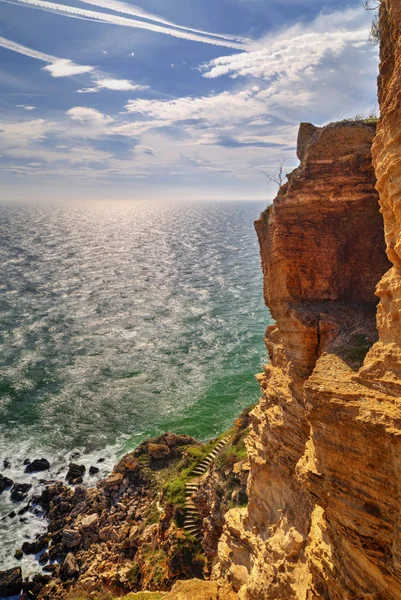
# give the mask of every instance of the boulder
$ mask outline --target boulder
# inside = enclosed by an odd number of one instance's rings
[[[21,484],[15,483],[12,488],[11,491],[11,499],[15,502],[20,502],[26,498],[30,489],[32,488],[32,484]]]
[[[66,476],[66,480],[71,484],[78,484],[82,483],[83,479],[83,476],[86,470],[85,466],[83,465],[79,465],[74,463],[70,463],[68,471]]]
[[[93,513],[83,518],[82,522],[81,523],[83,529],[87,529],[96,528],[99,522],[99,518],[97,514]]]
[[[17,567],[12,569],[4,571],[0,571],[0,598],[7,598],[7,597],[19,594],[22,588],[23,581],[22,578],[22,571],[20,567]]]
[[[80,545],[81,541],[81,536],[79,532],[77,530],[69,528],[65,528],[62,533],[62,543],[65,547],[69,548],[73,548]]]
[[[42,550],[47,546],[49,541],[48,537],[44,535],[44,536],[39,537],[38,539],[33,542],[28,542],[28,541],[23,543],[21,549],[23,553],[27,555],[30,554],[36,554]]]
[[[66,557],[61,568],[61,572],[63,576],[67,579],[78,577],[80,570],[77,562],[73,554],[69,552]]]
[[[95,466],[91,466],[89,469],[89,475],[92,476],[98,474],[100,470],[99,468]]]
[[[13,485],[13,481],[10,479],[2,475],[0,475],[0,494],[1,496],[2,492],[12,487]]]
[[[45,471],[50,469],[50,464],[48,460],[44,458],[40,458],[42,459],[36,459],[28,464],[25,469],[26,474],[27,473],[35,473]]]
[[[148,448],[149,454],[152,458],[158,460],[163,459],[170,455],[170,450],[167,444],[149,444]]]

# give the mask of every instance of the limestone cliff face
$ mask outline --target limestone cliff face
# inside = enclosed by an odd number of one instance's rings
[[[249,509],[229,511],[219,548],[219,561],[214,575],[229,580],[241,599],[306,600],[321,598],[340,600],[401,598],[399,515],[399,458],[401,415],[395,398],[389,396],[389,390],[375,386],[366,371],[371,356],[377,357],[377,343],[375,287],[390,266],[386,254],[371,149],[376,127],[360,122],[335,124],[319,129],[309,124],[301,125],[298,142],[299,167],[289,176],[270,209],[255,223],[260,243],[265,285],[265,300],[277,324],[265,333],[270,362],[259,377],[263,397],[252,415],[252,430],[247,442],[251,469],[248,485]],[[378,322],[387,321],[389,332],[394,330],[382,300]],[[380,297],[389,297],[383,291],[388,274],[379,286]],[[366,354],[371,347],[365,366],[360,369]]]

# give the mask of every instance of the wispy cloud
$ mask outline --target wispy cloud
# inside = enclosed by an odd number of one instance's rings
[[[62,77],[85,73],[93,71],[94,67],[91,66],[79,65],[68,59],[61,59],[54,56],[43,53],[14,42],[3,37],[0,37],[0,47],[3,47],[9,50],[50,64],[43,69],[50,73],[54,77]]]
[[[157,119],[158,123],[163,122],[167,124],[178,122],[200,120],[205,121],[208,125],[230,123],[246,118],[250,119],[265,114],[266,108],[264,104],[258,100],[255,93],[251,90],[245,90],[237,93],[223,92],[219,94],[201,97],[184,97],[172,100],[157,100],[137,99],[128,101],[126,108],[127,112],[143,116],[150,119]]]
[[[313,70],[327,57],[337,57],[349,45],[355,48],[360,48],[368,45],[368,27],[362,11],[358,8],[319,16],[309,25],[299,23],[275,35],[271,35],[260,42],[264,47],[259,49],[229,56],[224,56],[217,58],[202,66],[203,76],[212,79],[223,76],[234,78],[251,76],[266,81],[282,77],[290,81],[299,81],[300,77],[306,75],[309,79],[313,74]]]
[[[12,51],[16,52],[49,64],[42,68],[56,78],[65,77],[90,73],[93,85],[89,87],[77,90],[80,93],[91,93],[98,92],[104,89],[115,91],[139,91],[148,89],[148,86],[133,83],[129,80],[106,77],[92,66],[75,64],[71,59],[63,59],[34,50],[11,41],[3,37],[0,37],[0,46]],[[27,111],[31,108],[25,108]]]
[[[249,41],[233,41],[230,39],[216,37],[211,34],[196,34],[186,30],[159,25],[145,21],[112,15],[108,13],[83,9],[78,8],[74,6],[60,4],[43,0],[17,0],[13,2],[9,0],[0,0],[18,5],[23,5],[42,10],[57,13],[61,15],[76,18],[127,27],[143,29],[187,40],[242,50]]]
[[[125,79],[105,78],[100,78],[95,80],[95,86],[78,90],[77,89],[78,93],[95,93],[100,91],[104,89],[115,91],[141,91],[145,90],[149,88],[149,86],[135,84],[129,80]]]
[[[27,105],[19,105],[21,104],[15,106],[18,108],[20,108],[26,111],[30,111],[35,110],[36,107],[35,106]]]
[[[92,108],[78,106],[72,108],[67,111],[67,115],[73,120],[81,122],[81,123],[98,124],[104,125],[113,122],[113,118],[109,116],[104,114],[97,110]]]

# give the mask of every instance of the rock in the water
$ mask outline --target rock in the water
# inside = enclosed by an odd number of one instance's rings
[[[8,469],[11,468],[11,462],[7,459],[6,458],[3,462],[3,467],[4,469]]]
[[[21,560],[23,556],[23,551],[21,549],[17,549],[15,552],[14,556],[17,560]]]
[[[13,481],[10,479],[1,475],[0,476],[0,494],[1,496],[2,492],[12,487],[13,485]]]
[[[24,542],[22,545],[21,549],[24,554],[35,554],[39,552],[44,549],[47,545],[49,540],[48,540],[47,536],[42,536],[33,542]]]
[[[84,465],[79,465],[74,463],[70,463],[68,471],[66,476],[66,480],[71,484],[77,484],[82,483],[83,477],[84,474],[86,469]]]
[[[24,460],[23,465],[25,466],[27,465],[31,462],[29,458],[28,458]]]
[[[98,473],[99,473],[100,469],[99,468],[95,466],[91,466],[89,469],[89,475],[93,476],[94,475]]]
[[[81,537],[78,531],[73,529],[67,529],[67,528],[63,530],[62,535],[62,544],[68,548],[72,548],[78,546],[81,542]]]
[[[33,473],[45,471],[50,469],[50,464],[48,460],[44,458],[40,458],[42,459],[36,459],[28,464],[25,469],[26,474],[27,473]]]
[[[22,588],[22,572],[20,567],[16,567],[16,568],[5,571],[0,571],[0,598],[7,598],[7,597],[19,594]]]
[[[32,488],[32,484],[21,484],[15,483],[12,488],[11,491],[11,499],[15,502],[20,502],[26,498],[30,489]]]
[[[61,570],[62,574],[65,578],[70,579],[79,576],[79,568],[76,560],[73,554],[69,552],[66,557],[62,566]]]

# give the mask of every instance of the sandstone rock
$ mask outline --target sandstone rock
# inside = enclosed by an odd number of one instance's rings
[[[140,530],[139,526],[135,525],[131,527],[129,534],[129,545],[130,547],[134,547],[138,545],[138,534]]]
[[[44,458],[40,458],[42,459],[36,459],[28,464],[25,469],[26,474],[27,473],[33,473],[45,471],[50,469],[50,464],[48,460]]]
[[[170,450],[167,444],[149,444],[148,449],[150,456],[154,459],[161,459],[165,458],[170,455]]]
[[[20,567],[16,567],[16,568],[5,571],[0,571],[0,597],[3,598],[19,594],[22,588],[22,572]]]
[[[108,541],[109,540],[113,542],[117,542],[119,540],[119,536],[115,527],[110,526],[102,528],[99,532],[99,536],[100,540],[104,541]]]
[[[355,121],[349,124],[334,124],[318,129],[305,125],[301,126],[297,149],[302,164],[289,176],[270,209],[264,212],[256,225],[261,251],[266,302],[276,323],[267,329],[266,341],[270,362],[258,377],[263,398],[251,414],[251,431],[247,441],[250,469],[247,510],[233,509],[226,516],[226,526],[219,545],[219,561],[214,570],[215,577],[229,580],[241,598],[263,600],[313,600],[320,598],[348,600],[365,597],[395,599],[399,593],[398,584],[385,583],[386,573],[385,562],[391,561],[395,541],[390,532],[395,516],[392,500],[395,496],[393,462],[385,448],[395,448],[394,441],[384,442],[384,424],[396,431],[395,411],[386,414],[383,396],[374,409],[373,392],[359,383],[358,371],[368,350],[377,340],[375,286],[389,267],[383,244],[383,221],[380,215],[371,158],[371,146],[376,127]],[[391,571],[398,569],[392,561]]]
[[[62,533],[62,544],[68,548],[73,548],[79,546],[81,542],[81,536],[80,534],[77,530],[65,528]]]
[[[87,529],[96,528],[99,522],[99,518],[97,514],[95,513],[94,513],[87,516],[82,519],[81,525],[83,529]]]
[[[80,570],[77,562],[73,554],[69,552],[66,557],[61,568],[61,572],[63,576],[67,579],[78,577]]]

